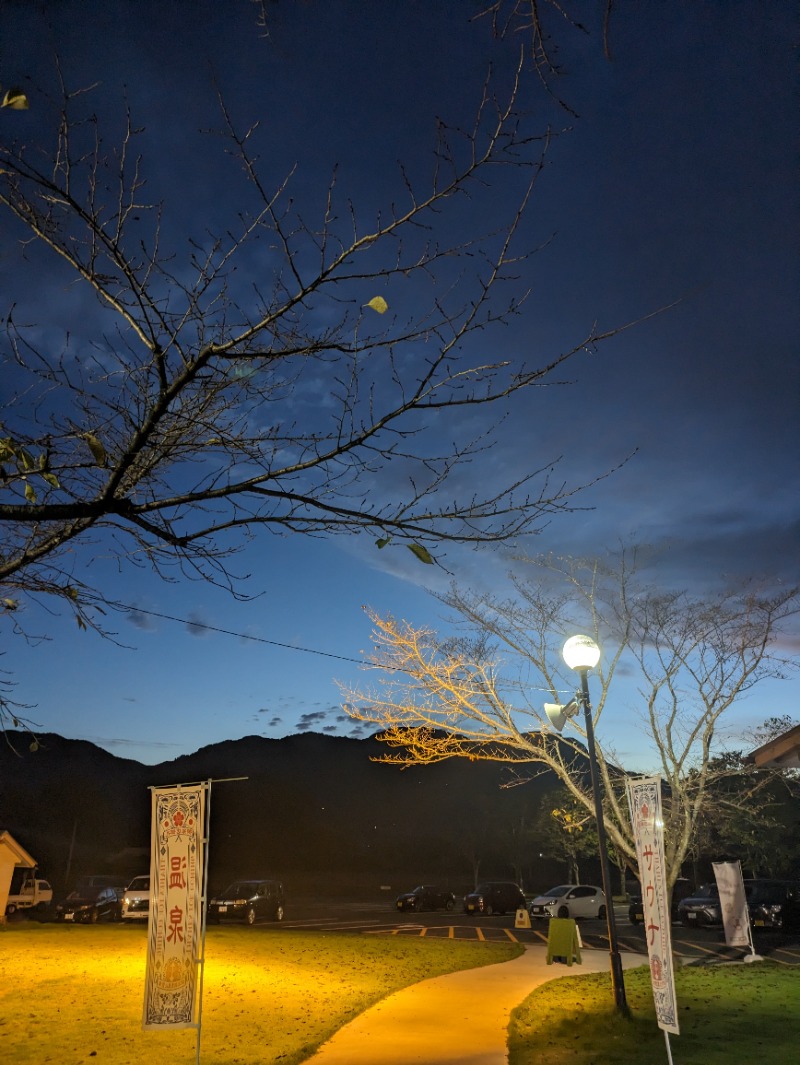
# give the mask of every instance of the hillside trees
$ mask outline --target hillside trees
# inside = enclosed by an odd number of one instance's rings
[[[502,481],[465,479],[460,471],[490,450],[514,396],[554,381],[555,371],[613,334],[592,327],[545,356],[505,354],[496,332],[526,305],[516,274],[529,251],[522,228],[552,137],[545,123],[535,128],[517,106],[523,63],[513,76],[475,87],[475,120],[468,129],[436,125],[427,176],[399,167],[395,185],[364,211],[329,173],[309,198],[294,200],[292,172],[257,125],[243,127],[218,93],[213,136],[187,134],[181,152],[196,154],[191,176],[205,173],[210,151],[227,161],[219,212],[184,228],[193,186],[174,185],[161,199],[150,190],[160,115],[146,128],[122,105],[109,112],[113,85],[98,90],[60,78],[55,93],[29,92],[30,110],[4,114],[0,159],[0,210],[19,268],[6,271],[19,287],[4,294],[4,407],[0,423],[0,608],[11,628],[25,632],[25,606],[31,599],[67,608],[81,626],[102,630],[110,597],[88,576],[85,561],[99,554],[168,579],[201,579],[244,594],[231,557],[258,532],[322,536],[366,534],[379,549],[398,542],[429,565],[447,543],[498,543],[534,529],[544,517],[569,509],[576,488],[552,476],[557,456],[539,456],[523,474]],[[29,285],[52,270],[74,306],[60,328],[39,327]],[[477,220],[487,191],[505,207],[503,224],[484,228]],[[3,710],[15,714],[8,690]]]
[[[664,778],[668,875],[670,887],[680,874],[705,813],[724,791],[728,818],[737,807],[752,809],[754,795],[771,779],[768,773],[753,774],[752,786],[744,790],[723,783],[739,776],[739,761],[723,758],[725,717],[738,699],[762,679],[781,676],[789,667],[776,642],[783,623],[797,611],[798,593],[795,589],[759,594],[749,591],[725,591],[700,599],[684,591],[661,592],[644,585],[636,570],[635,553],[627,551],[613,564],[576,560],[540,559],[522,576],[513,577],[514,594],[507,598],[455,588],[445,597],[457,635],[446,636],[370,612],[375,628],[369,667],[381,673],[380,683],[370,689],[343,692],[350,715],[378,726],[388,749],[382,760],[400,765],[429,764],[453,757],[509,763],[523,780],[549,768],[557,775],[571,799],[591,815],[594,810],[581,716],[573,717],[561,737],[553,734],[543,710],[544,701],[567,702],[576,681],[561,661],[560,650],[566,636],[582,631],[593,637],[606,652],[592,675],[594,724],[609,846],[635,870],[636,862],[627,809],[624,769],[603,734],[602,722],[617,676],[635,671],[639,704],[631,712],[646,736],[653,769]]]

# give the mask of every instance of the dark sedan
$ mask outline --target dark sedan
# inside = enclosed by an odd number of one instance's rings
[[[283,885],[279,881],[271,880],[252,879],[235,881],[221,893],[211,898],[208,904],[207,917],[208,923],[216,924],[226,921],[241,921],[253,926],[259,918],[265,917],[278,921],[283,921],[285,901]]]
[[[411,891],[400,895],[396,900],[396,909],[402,911],[415,911],[444,909],[448,911],[452,910],[455,904],[455,897],[453,893],[431,885],[421,885],[416,887]]]
[[[55,906],[55,921],[77,923],[95,923],[101,920],[117,921],[121,915],[123,891],[114,887],[105,887],[91,892],[81,891],[74,891]]]

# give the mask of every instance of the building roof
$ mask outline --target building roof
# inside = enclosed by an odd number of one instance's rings
[[[745,761],[754,764],[758,768],[772,767],[777,768],[800,768],[800,724],[787,732],[779,735],[746,756]]]
[[[4,849],[10,852],[14,858],[15,865],[31,868],[35,868],[37,864],[35,860],[11,835],[7,830],[0,830],[0,849]]]

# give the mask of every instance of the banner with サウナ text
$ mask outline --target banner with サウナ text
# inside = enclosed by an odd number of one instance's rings
[[[204,820],[208,783],[152,789],[152,805],[150,901],[143,1018],[142,1025],[144,1029],[197,1027],[197,998],[198,968],[202,947],[202,904],[204,893]]]
[[[740,862],[730,862],[712,863],[718,891],[726,944],[731,947],[748,947],[752,949],[751,933],[749,915]]]
[[[653,994],[658,1026],[667,1033],[679,1034],[671,937],[671,921],[670,902],[667,888],[662,809],[661,777],[649,777],[627,782],[631,819],[636,846],[642,894],[643,920],[647,944]]]

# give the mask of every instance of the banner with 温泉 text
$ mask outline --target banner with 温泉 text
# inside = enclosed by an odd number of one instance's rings
[[[742,875],[740,861],[732,862],[712,863],[719,894],[721,915],[724,929],[726,944],[731,947],[752,947],[749,914]]]
[[[661,777],[649,777],[627,781],[628,796],[640,875],[644,923],[655,1007],[658,1026],[667,1033],[679,1034],[671,937],[670,901],[667,889],[662,810]]]
[[[152,807],[150,901],[143,1018],[142,1024],[144,1029],[197,1027],[197,1001],[198,967],[202,949],[202,903],[204,895],[204,823],[207,783],[192,785],[152,789]]]

